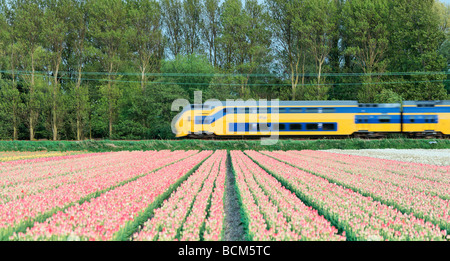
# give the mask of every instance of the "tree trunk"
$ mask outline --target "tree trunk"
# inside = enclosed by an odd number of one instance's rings
[[[80,64],[78,71],[78,77],[76,87],[77,98],[76,105],[76,113],[77,117],[76,121],[77,131],[77,140],[81,140],[81,110],[80,97],[81,79],[81,66]]]
[[[110,63],[110,67],[108,83],[108,109],[109,127],[109,138],[112,138],[112,101],[111,84],[111,79],[112,67],[113,67],[112,63]]]
[[[111,81],[108,81],[108,86],[109,100],[108,104],[109,120],[109,138],[113,137],[112,136],[112,105],[111,88]]]
[[[35,71],[34,64],[34,53],[32,50],[31,59],[32,74],[31,77],[30,96],[30,100],[29,103],[30,107],[29,124],[30,140],[34,140],[34,125],[35,123],[33,121],[34,114],[33,103],[34,85],[35,85],[34,76]]]
[[[18,138],[18,128],[17,115],[18,113],[16,105],[16,101],[14,101],[13,110],[13,140],[17,140]],[[12,42],[11,47],[11,61],[10,67],[11,65],[12,82],[13,88],[17,88],[15,82],[15,72],[14,67],[15,69],[14,62],[14,46]]]
[[[295,100],[296,98],[297,87],[299,78],[298,71],[298,67],[300,59],[301,58],[297,58],[297,60],[295,63],[295,68],[292,60],[290,64],[291,68],[291,77],[292,95],[292,100]]]
[[[53,94],[53,100],[52,115],[53,119],[52,122],[53,140],[56,141],[57,139],[58,132],[57,119],[57,94],[58,82],[57,78],[59,69],[59,61],[56,66],[54,79]]]
[[[145,88],[145,73],[146,67],[144,66],[146,65],[142,66],[141,77],[141,89],[144,94]]]
[[[302,85],[301,83],[302,93],[301,92],[302,97],[301,98],[305,97],[304,96],[304,92],[305,76],[305,65],[306,55],[303,55],[302,68]]]
[[[320,91],[321,89],[320,81],[321,79],[321,71],[323,62],[321,61],[319,61],[319,66],[317,80],[317,93],[318,97],[316,98],[320,99],[321,95]]]

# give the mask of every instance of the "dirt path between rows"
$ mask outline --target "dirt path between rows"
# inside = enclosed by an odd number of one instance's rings
[[[240,208],[237,196],[235,189],[235,180],[234,175],[231,169],[231,159],[228,154],[227,161],[227,166],[226,189],[226,194],[224,202],[225,218],[223,241],[241,241],[245,240],[244,235],[244,230],[243,225],[241,221]]]

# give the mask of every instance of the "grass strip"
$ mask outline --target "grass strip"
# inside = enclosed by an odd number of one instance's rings
[[[414,139],[402,138],[366,139],[353,138],[343,139],[326,139],[304,140],[280,139],[275,145],[262,145],[260,139],[250,140],[240,140],[238,136],[235,140],[190,140],[186,139],[168,140],[148,140],[134,141],[112,140],[59,141],[0,141],[0,151],[79,151],[98,152],[131,150],[184,150],[187,148],[194,150],[267,150],[302,150],[306,149],[313,150],[342,149],[382,149],[386,148],[399,149],[450,149],[450,139]]]

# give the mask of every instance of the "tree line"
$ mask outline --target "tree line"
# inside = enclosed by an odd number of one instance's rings
[[[100,138],[121,139],[172,138],[170,123],[176,112],[171,112],[171,104],[175,99],[184,98],[193,102],[194,91],[202,90],[204,100],[211,98],[222,100],[232,99],[329,100],[357,100],[361,102],[398,102],[404,100],[436,100],[449,99],[448,66],[450,62],[450,46],[448,31],[450,15],[450,7],[436,0],[128,0],[0,0],[0,139],[27,139],[76,140]]]

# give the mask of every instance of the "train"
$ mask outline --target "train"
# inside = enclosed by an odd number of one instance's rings
[[[266,137],[275,134],[280,137],[320,138],[325,137],[349,137],[372,138],[386,137],[392,134],[398,134],[413,138],[433,137],[438,138],[450,138],[450,100],[424,101],[404,101],[400,103],[360,103],[356,101],[349,100],[347,101],[218,101],[212,103],[194,104],[185,107],[174,119],[172,123],[172,129],[178,138],[251,138]]]

